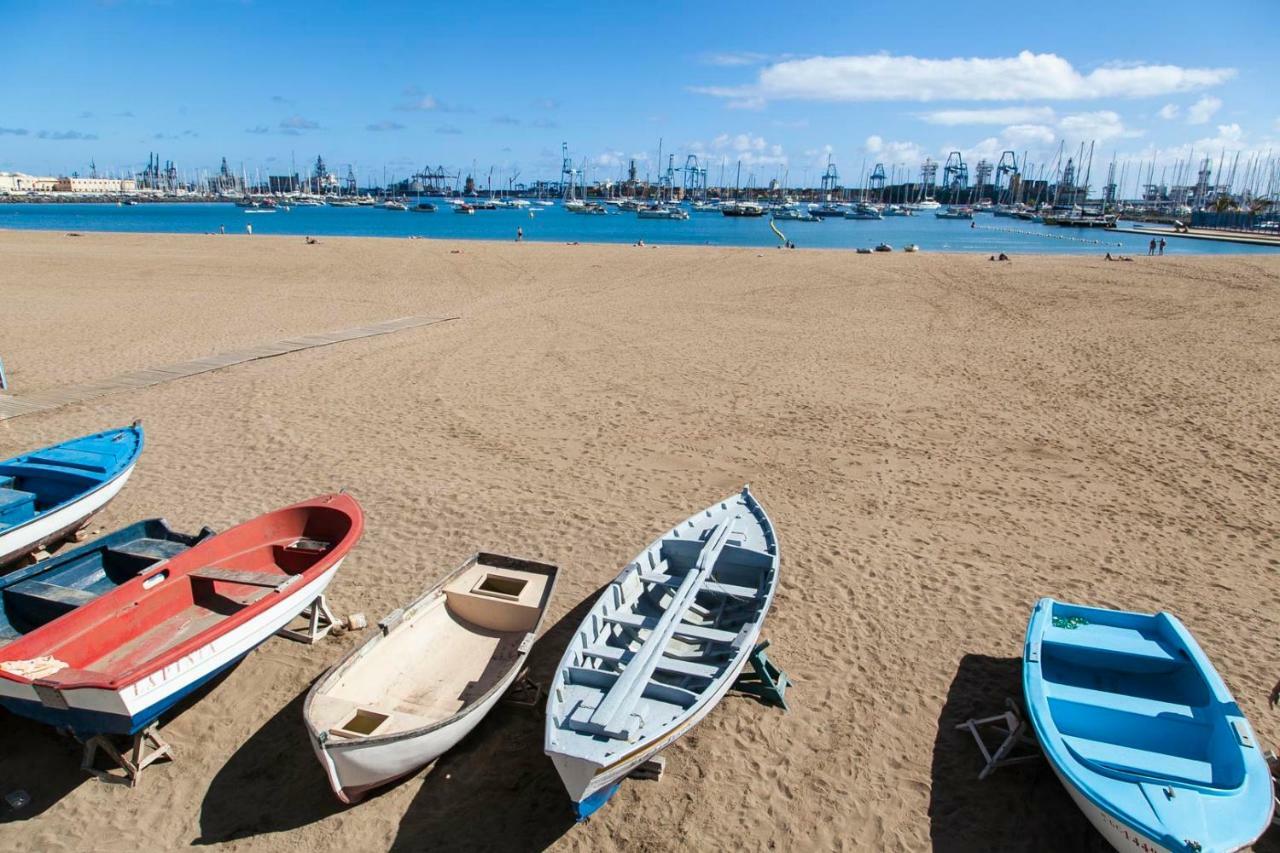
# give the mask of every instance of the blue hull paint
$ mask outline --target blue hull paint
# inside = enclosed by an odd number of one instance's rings
[[[162,715],[213,680],[242,661],[246,653],[189,685],[181,690],[150,706],[132,717],[76,709],[64,710],[48,708],[40,703],[6,698],[0,700],[0,705],[12,713],[57,728],[70,728],[77,737],[85,738],[100,734],[113,735],[133,735],[151,725]]]
[[[575,814],[578,822],[584,821],[606,804],[611,797],[615,794],[620,787],[620,783],[615,783],[601,789],[585,799],[574,803]]]

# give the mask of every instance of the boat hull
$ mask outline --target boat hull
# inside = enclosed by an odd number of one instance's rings
[[[1173,853],[1169,849],[1158,842],[1132,828],[1120,823],[1094,804],[1069,782],[1052,762],[1049,762],[1055,774],[1077,806],[1094,827],[1112,847],[1119,851],[1139,850],[1143,853]]]
[[[84,526],[92,516],[101,511],[121,490],[133,472],[135,464],[131,464],[113,479],[103,484],[80,499],[0,535],[0,568],[67,537]]]
[[[371,791],[409,775],[428,765],[455,746],[474,730],[499,701],[515,679],[524,660],[523,655],[518,664],[500,682],[497,690],[458,719],[442,727],[424,732],[412,732],[401,738],[348,742],[323,740],[308,726],[309,738],[315,753],[325,771],[335,795],[344,803],[351,804],[359,802]]]
[[[339,559],[326,571],[241,625],[215,638],[174,662],[115,689],[93,687],[44,690],[36,684],[0,679],[0,705],[13,713],[53,726],[69,728],[81,737],[102,734],[132,735],[151,725],[166,711],[237,662],[286,625],[326,589],[343,561]]]
[[[721,700],[733,686],[747,663],[747,656],[742,656],[721,685],[701,704],[685,723],[660,739],[618,762],[601,768],[570,756],[552,755],[553,761],[559,770],[563,763],[567,772],[560,773],[564,781],[573,778],[589,766],[595,768],[586,785],[582,786],[580,791],[569,790],[577,818],[581,821],[605,804],[623,780],[647,761],[660,753],[694,728]],[[754,648],[761,630],[759,626],[751,635],[745,647]],[[608,789],[605,797],[598,796]]]

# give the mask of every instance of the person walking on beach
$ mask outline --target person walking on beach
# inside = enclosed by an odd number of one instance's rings
[[[521,242],[523,238],[523,232],[522,227],[517,227],[516,241]]]
[[[1151,238],[1149,245],[1149,256],[1154,256],[1155,254],[1157,244],[1155,238]]]
[[[1164,252],[1166,246],[1166,242],[1164,238],[1160,238],[1158,245],[1158,254],[1162,256]]]
[[[247,235],[252,236],[253,231],[251,223],[246,223],[246,229]]]
[[[225,225],[220,225],[220,234],[225,235],[226,232]]]

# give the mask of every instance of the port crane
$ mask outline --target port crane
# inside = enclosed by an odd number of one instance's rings
[[[953,194],[957,191],[967,189],[969,176],[967,163],[965,165],[960,151],[951,151],[943,168],[943,186]]]

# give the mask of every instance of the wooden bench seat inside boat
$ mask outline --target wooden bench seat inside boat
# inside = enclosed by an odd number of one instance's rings
[[[97,598],[95,594],[79,589],[48,583],[32,579],[10,586],[3,591],[6,606],[25,621],[35,625],[42,624],[91,601]]]
[[[338,738],[381,736],[421,728],[444,721],[484,696],[509,674],[528,633],[536,629],[549,575],[476,563],[443,587],[439,594],[418,604],[386,628],[386,635],[368,653],[353,660],[330,688],[312,697],[311,719],[318,729]]]
[[[7,486],[0,486],[0,530],[20,524],[34,518],[36,511],[36,495],[30,492],[12,488]],[[5,478],[11,483],[12,478]]]

